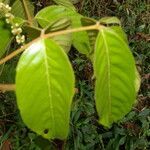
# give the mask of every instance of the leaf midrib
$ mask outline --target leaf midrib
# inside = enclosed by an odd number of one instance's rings
[[[50,119],[51,124],[52,123],[52,127],[55,134],[55,123],[53,109],[52,97],[51,88],[51,83],[49,74],[51,74],[47,71],[52,69],[47,69],[51,66],[48,65],[47,57],[48,58],[47,56],[45,43],[43,39],[43,43],[44,51],[43,49],[44,55],[44,61],[46,72],[45,71],[47,79],[46,85],[47,83],[48,91],[49,102],[50,112],[52,112],[48,115],[52,116],[52,121]]]
[[[104,42],[104,43],[106,50],[107,61],[108,71],[107,69],[108,77],[108,90],[109,104],[109,119],[112,114],[111,113],[111,102],[112,104],[111,96],[111,92],[110,88],[111,90],[110,83],[110,63],[109,50],[108,48],[106,39],[105,34],[103,30],[103,28],[101,31]]]

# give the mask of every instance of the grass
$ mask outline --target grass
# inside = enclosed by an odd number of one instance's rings
[[[65,143],[65,150],[146,150],[150,149],[150,128],[149,130],[150,122],[150,87],[149,83],[150,75],[150,67],[149,63],[150,59],[150,51],[149,53],[150,45],[150,6],[148,6],[148,1],[134,0],[119,0],[114,3],[113,1],[101,0],[84,0],[76,5],[79,9],[80,13],[91,17],[98,18],[105,16],[117,16],[122,22],[123,27],[127,33],[130,47],[135,57],[137,66],[141,76],[142,82],[140,92],[139,90],[138,102],[131,112],[120,121],[112,126],[109,130],[104,128],[97,123],[98,116],[97,118],[94,102],[93,83],[91,79],[92,75],[92,67],[90,62],[84,56],[79,54],[76,50],[72,50],[69,55],[76,73],[78,93],[75,97],[72,108],[70,126],[70,131],[69,136]],[[59,140],[49,142],[31,131],[24,125],[20,117],[16,104],[14,93],[0,93],[0,100],[0,146],[2,150],[8,149],[21,150],[52,150],[56,148],[56,143],[61,145],[62,144]],[[1,82],[5,82],[14,83],[16,59],[11,62],[6,64],[6,65],[1,76]],[[11,66],[13,62],[14,67]]]

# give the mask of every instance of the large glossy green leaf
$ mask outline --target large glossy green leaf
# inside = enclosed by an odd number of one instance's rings
[[[111,26],[110,28],[114,30],[128,45],[128,39],[126,34],[123,30],[121,26]]]
[[[121,39],[122,38],[128,45],[128,41],[126,33],[124,32],[121,26],[111,26],[110,28],[114,30],[116,33],[117,35],[118,33],[118,37],[119,35]],[[135,75],[136,73],[135,81],[135,85],[136,91],[138,94],[138,92],[140,88],[141,81],[139,73],[136,67],[135,70]]]
[[[117,35],[118,33],[118,37],[119,35],[121,39],[122,38],[128,45],[128,39],[126,34],[123,30],[121,26],[121,23],[119,19],[115,17],[105,17],[100,19],[100,23],[108,26],[115,31]],[[135,68],[135,75],[136,73],[135,81],[135,85],[136,91],[138,94],[138,92],[140,88],[141,81],[140,76],[137,70],[137,68]]]
[[[58,20],[63,18],[67,18],[71,20],[72,24],[71,27],[73,28],[77,28],[82,26],[81,21],[82,20],[80,20],[82,16],[75,12],[70,9],[67,8],[62,6],[52,6],[45,8],[38,12],[38,13],[35,18],[36,18],[39,24],[44,28],[52,24]],[[76,49],[80,52],[84,54],[89,54],[89,53],[91,50],[88,35],[86,31],[81,31],[83,32],[77,32],[72,34],[73,44]],[[69,36],[68,38],[70,38]],[[63,42],[63,39],[62,40]]]
[[[116,33],[116,35],[117,33],[119,37],[123,39],[121,40],[125,40],[123,41],[128,44],[128,40],[126,35],[122,28],[120,27],[122,26],[111,26],[110,28],[114,30]],[[135,80],[135,85],[136,91],[138,94],[138,92],[140,88],[141,81],[139,73],[136,67],[135,68],[135,75],[136,73]]]
[[[16,89],[17,101],[20,112],[23,119],[27,126],[39,134],[48,139],[52,139],[56,138],[60,139],[64,139],[67,137],[69,128],[70,109],[72,100],[74,93],[74,76],[72,67],[66,54],[62,48],[58,46],[55,42],[49,39],[44,40],[44,39],[35,43],[28,48],[23,54],[20,59],[17,67],[16,84]]]
[[[2,56],[5,52],[7,49],[7,48],[10,44],[12,39],[12,35],[10,31],[9,27],[7,27],[5,21],[1,19],[0,20],[0,57],[2,57]]]
[[[123,38],[121,39],[124,39],[127,44],[128,42],[128,40],[126,35],[121,26],[121,21],[116,17],[104,17],[99,20],[100,23],[110,27],[112,29],[121,37]]]
[[[95,96],[96,102],[96,106],[99,117],[100,117],[99,122],[100,123],[105,126],[110,127],[110,125],[120,119],[126,114],[129,112],[136,99],[135,78],[135,64],[134,59],[129,48],[128,47],[126,43],[119,35],[110,28],[104,28],[102,29],[101,29],[96,42],[96,48],[94,56],[94,68],[96,79]]]
[[[36,21],[37,20],[41,27],[45,28],[48,27],[55,22],[61,19],[70,19],[70,16],[74,16],[76,13],[73,11],[65,7],[61,6],[53,5],[54,6],[50,6],[45,8],[38,12],[36,16],[35,17]]]

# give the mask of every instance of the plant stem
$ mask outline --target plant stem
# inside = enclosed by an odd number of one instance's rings
[[[36,42],[41,39],[45,39],[58,35],[66,34],[76,32],[91,30],[100,30],[100,29],[105,27],[103,26],[98,23],[97,24],[90,26],[83,27],[72,29],[64,30],[50,33],[46,34],[41,34],[41,36],[28,43],[21,47],[16,50],[4,58],[0,60],[0,65],[6,62],[14,57],[25,50],[27,48],[35,42]]]
[[[33,23],[33,21],[28,8],[26,0],[22,0],[22,1],[24,8],[27,18],[29,25],[32,25]]]
[[[56,32],[45,34],[44,34],[42,38],[47,39],[47,38],[59,35],[72,33],[77,32],[91,30],[98,30],[102,27],[104,27],[98,24],[95,24],[95,25],[83,27],[72,29],[64,30]]]
[[[97,24],[90,26],[83,27],[72,29],[65,30],[61,31],[54,32],[46,34],[42,33],[44,34],[41,34],[41,36],[28,43],[21,47],[16,50],[4,58],[0,60],[0,65],[6,62],[14,57],[25,50],[26,49],[31,45],[41,39],[45,39],[55,36],[64,34],[68,34],[70,33],[83,31],[92,30],[100,30],[100,29],[105,27],[103,26],[101,26],[98,22]],[[9,91],[15,91],[15,84],[0,84],[0,91],[4,92]],[[75,92],[77,92],[77,89],[75,89]]]
[[[4,93],[4,92],[9,91],[14,91],[15,89],[15,84],[0,84],[0,91]]]
[[[34,40],[30,42],[19,48],[7,56],[0,60],[0,65],[6,62],[11,59],[17,55],[22,52],[32,44],[40,39],[40,37],[39,37]]]
[[[0,91],[4,92],[3,93],[7,91],[15,91],[15,84],[0,84]],[[76,88],[74,88],[75,93],[77,94],[78,93],[78,89]]]

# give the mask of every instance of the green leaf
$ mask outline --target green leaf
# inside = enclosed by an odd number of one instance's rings
[[[12,83],[12,85],[15,81],[15,77],[16,69],[15,70],[16,64],[11,62],[12,63],[8,64],[7,63],[3,66],[4,65],[0,65],[0,73],[1,71],[0,79],[0,83]]]
[[[87,17],[82,17],[81,20],[82,25],[85,26],[93,25],[97,23],[98,22],[94,19]]]
[[[96,106],[98,114],[100,118],[99,123],[105,126],[110,127],[110,125],[120,119],[130,111],[134,103],[136,98],[135,85],[135,64],[134,59],[130,50],[128,46],[116,32],[109,28],[104,28],[102,29],[101,29],[96,42],[96,48],[94,56],[94,68],[96,79],[95,95],[96,101]]]
[[[55,42],[49,39],[42,39],[30,46],[23,54],[20,59],[17,67],[16,84],[16,89],[17,101],[19,109],[22,117],[27,126],[37,133],[48,139],[52,139],[56,138],[61,139],[66,139],[68,134],[69,126],[70,112],[72,100],[74,93],[74,76],[72,67],[66,54],[62,48],[58,46]]]
[[[45,8],[38,12],[38,13],[35,17],[42,28],[45,28],[49,26],[60,19],[70,19],[72,23],[71,27],[73,28],[77,28],[82,26],[81,21],[82,16],[75,12],[65,7],[61,6],[52,6]],[[76,49],[80,52],[88,55],[91,50],[89,40],[88,35],[86,31],[81,31],[83,32],[77,32],[72,34],[73,44]],[[70,38],[70,37],[71,36],[67,37]]]
[[[110,28],[114,30],[116,33],[116,35],[117,33],[119,37],[120,35],[120,39],[121,37],[123,41],[124,40],[128,45],[128,40],[126,35],[122,28],[120,27],[122,26],[111,26]],[[139,73],[136,67],[135,70],[135,75],[136,73],[135,82],[135,87],[137,94],[140,88],[141,81]]]
[[[71,34],[67,34],[69,35],[63,35],[55,36],[50,39],[52,39],[60,45],[65,51],[67,53],[70,51],[71,47],[72,38]]]
[[[101,18],[99,21],[100,23],[110,27],[112,29],[121,37],[124,39],[127,44],[128,42],[128,40],[126,35],[121,26],[121,24],[120,20],[116,17],[103,17],[105,18]]]
[[[50,32],[48,31],[55,32],[60,30],[64,30],[69,27],[70,27],[71,23],[71,20],[67,18],[63,18],[59,19],[53,23],[51,25],[50,23],[46,30],[46,32]]]
[[[35,17],[42,28],[44,28],[48,27],[52,24],[61,19],[69,19],[75,17],[76,14],[77,16],[77,13],[67,8],[62,6],[58,6],[54,5],[55,6],[50,6],[45,8],[38,12],[36,16]]]
[[[1,58],[6,51],[11,42],[12,38],[12,35],[8,26],[6,26],[6,24],[4,20],[0,19],[0,56]]]
[[[86,31],[88,35],[88,38],[90,46],[91,51],[90,52],[91,58],[93,54],[92,53],[94,52],[96,39],[98,34],[98,30],[89,30],[87,31]],[[82,27],[83,26],[89,26],[94,25],[98,22],[96,20],[86,17],[85,17],[81,18]]]
[[[69,16],[74,16],[75,12],[62,6],[51,6],[49,7],[48,7],[39,11],[35,18],[36,18],[38,23],[39,23],[41,27],[46,29],[46,32],[55,32],[61,30],[70,28],[71,24],[71,20]],[[72,38],[71,34],[63,34],[65,35],[60,35],[52,37],[51,39],[55,40],[67,53],[70,50],[72,42]]]
[[[119,36],[128,44],[128,39],[126,34],[123,30],[121,26],[111,26],[110,28],[114,30],[118,35]]]
[[[104,17],[99,20],[99,21],[101,24],[110,25],[114,24],[121,25],[121,24],[120,20],[116,17]]]
[[[55,32],[61,30],[69,29],[71,24],[71,20],[67,18],[63,18],[61,19],[60,19],[53,23],[47,28],[46,33]],[[62,47],[65,51],[66,52],[68,53],[70,50],[72,42],[72,38],[71,34],[61,34],[63,35],[55,36],[51,37],[51,39],[52,39],[58,43],[59,43],[60,47],[61,45]]]
[[[89,39],[88,32],[84,31],[80,31],[82,32],[77,32],[73,33],[73,44],[74,46],[80,53],[85,54],[88,56],[89,56],[89,55],[92,51]],[[77,14],[76,18],[72,18],[72,27],[74,28],[78,28],[82,27],[81,18],[84,16],[78,15]]]
[[[31,40],[32,40],[39,37],[41,34],[41,30],[40,29],[35,27],[36,26],[31,26],[25,25],[23,28],[24,30],[27,34],[28,39]]]
[[[76,9],[70,0],[53,0],[56,4],[61,5],[73,10],[74,12]]]
[[[115,17],[105,17],[100,19],[100,23],[108,26],[116,32],[117,35],[118,33],[118,37],[119,35],[121,39],[122,38],[128,45],[128,39],[126,34],[123,30],[121,26],[121,23],[119,19]],[[135,69],[135,75],[136,73],[135,84],[136,91],[138,94],[138,92],[140,88],[141,81],[140,76],[136,68]]]
[[[12,7],[12,11],[11,11],[14,16],[22,18],[26,20],[27,18],[27,16],[24,5],[23,6],[23,1],[21,0],[15,0],[12,6],[10,7]],[[31,17],[32,19],[34,16],[34,7],[30,0],[24,0],[27,8],[28,13]]]

